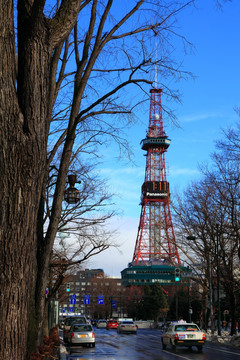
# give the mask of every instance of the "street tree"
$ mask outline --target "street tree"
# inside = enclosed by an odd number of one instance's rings
[[[144,294],[142,300],[142,305],[141,310],[142,318],[147,320],[151,319],[155,321],[157,324],[159,316],[162,315],[163,317],[167,315],[168,307],[169,307],[165,296],[161,286],[158,282],[157,282],[150,286],[148,285],[147,284],[144,288]]]
[[[142,299],[144,294],[144,290],[142,286],[132,285],[126,288],[124,303],[124,307],[123,308],[125,313],[127,313],[128,317],[135,319],[142,319]]]
[[[171,36],[178,36],[174,28],[176,19],[187,6],[191,5],[194,1],[128,1],[121,7],[112,0],[48,0],[22,0],[10,1],[0,0],[1,35],[0,40],[0,67],[1,71],[0,84],[1,91],[0,102],[1,129],[0,134],[0,165],[1,211],[0,218],[1,230],[0,262],[1,266],[0,325],[6,335],[0,337],[0,351],[2,358],[10,360],[21,360],[40,343],[49,266],[54,242],[61,220],[63,196],[68,172],[76,167],[77,155],[84,152],[83,146],[93,145],[92,150],[98,156],[98,145],[105,143],[108,136],[127,149],[119,136],[119,128],[124,127],[138,102],[140,91],[145,94],[154,80],[150,73],[155,64],[160,65],[161,84],[166,95],[178,99],[178,94],[164,85],[164,79],[175,77],[185,77],[189,75],[170,57],[174,50]],[[48,185],[52,171],[56,169],[52,200],[47,204]],[[156,59],[154,43],[159,43],[161,53]],[[126,96],[127,92],[134,92],[134,96]],[[49,218],[45,223],[46,212]],[[188,43],[182,35],[183,42]]]
[[[240,214],[239,202],[240,188],[239,149],[236,144],[239,142],[239,126],[234,130],[229,128],[225,133],[223,139],[218,141],[215,153],[212,154],[212,160],[211,167],[206,165],[201,167],[202,175],[201,180],[192,183],[187,189],[184,195],[183,199],[179,200],[176,206],[177,218],[177,227],[186,251],[186,260],[189,266],[197,265],[193,267],[195,274],[195,279],[199,280],[206,291],[206,296],[210,296],[211,303],[215,302],[213,287],[216,289],[217,285],[217,274],[219,270],[221,287],[224,291],[229,301],[232,321],[231,334],[235,334],[236,316],[237,290],[239,286],[238,264],[239,232],[239,212]]]

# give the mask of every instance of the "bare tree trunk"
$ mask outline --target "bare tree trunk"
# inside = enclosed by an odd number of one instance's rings
[[[49,308],[49,301],[46,301],[45,304],[44,308],[43,325],[43,336],[48,336],[49,334],[49,329],[50,331],[49,326],[48,318],[49,316],[48,317],[49,313],[48,315]]]
[[[28,329],[29,321],[28,317],[31,313],[30,325],[34,330],[34,312],[30,311],[34,307],[35,287],[35,282],[37,270],[36,254],[37,246],[37,232],[36,228],[39,202],[41,194],[43,173],[46,155],[46,138],[44,121],[47,117],[46,69],[48,68],[45,49],[41,44],[28,40],[25,44],[25,50],[19,53],[19,69],[18,73],[19,85],[16,91],[15,86],[15,73],[16,62],[14,48],[14,31],[12,19],[12,3],[0,0],[1,18],[5,27],[2,32],[4,36],[0,38],[0,50],[1,54],[0,63],[1,76],[0,83],[1,92],[0,103],[0,118],[1,127],[0,144],[1,149],[0,156],[0,172],[5,175],[0,178],[0,187],[1,191],[0,202],[1,213],[0,218],[1,233],[0,260],[1,271],[0,320],[0,328],[4,330],[5,335],[1,336],[0,347],[1,359],[16,359],[21,360],[26,357],[27,341],[27,332],[22,329]],[[26,37],[26,25],[21,37]],[[28,94],[33,94],[31,102]],[[21,23],[18,31],[21,33]]]
[[[230,305],[231,321],[231,330],[230,335],[233,336],[236,332],[236,297],[234,291],[231,291],[231,290],[230,286],[229,289],[228,296]]]

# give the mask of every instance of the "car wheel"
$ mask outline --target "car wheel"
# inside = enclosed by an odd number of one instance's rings
[[[197,346],[198,352],[201,353],[202,351],[202,346],[200,345],[201,346]]]
[[[166,343],[165,345],[162,339],[162,349],[165,350],[166,348]]]
[[[95,343],[92,343],[91,346],[93,349],[95,347]]]

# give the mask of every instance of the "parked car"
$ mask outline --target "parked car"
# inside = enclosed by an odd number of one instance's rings
[[[68,343],[71,345],[75,345],[73,344],[80,345],[88,345],[92,347],[95,347],[95,333],[94,333],[92,325],[88,323],[89,324],[80,324],[76,323],[72,325],[68,334]]]
[[[133,321],[129,320],[123,320],[118,323],[117,332],[120,333],[132,333],[137,334],[137,326]]]
[[[64,320],[63,331],[63,339],[66,343],[68,340],[68,334],[72,325],[75,323],[80,323],[87,324],[87,320],[85,316],[72,316],[70,317],[66,317],[65,322]]]
[[[99,328],[106,328],[107,324],[107,321],[102,319],[101,319],[97,321],[96,327]]]
[[[109,320],[108,319],[106,328],[107,330],[112,329],[117,329],[118,325],[118,321],[116,320]]]
[[[200,353],[206,341],[206,334],[200,330],[196,324],[192,323],[188,323],[184,321],[180,321],[178,322],[174,322],[170,324],[165,333],[163,333],[161,338],[162,344],[162,349],[166,349],[167,345],[172,347],[173,350],[175,350],[177,346],[185,346],[189,348],[193,348],[191,347],[195,345]]]

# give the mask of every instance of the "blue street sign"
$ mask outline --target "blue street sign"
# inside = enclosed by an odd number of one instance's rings
[[[117,301],[116,300],[112,300],[112,308],[116,308],[117,306]]]
[[[70,307],[70,312],[73,312],[73,307]]]
[[[89,305],[90,303],[90,295],[85,295],[84,298],[84,303],[85,305]]]
[[[98,303],[99,305],[103,305],[104,303],[104,296],[103,295],[99,295],[98,298]]]
[[[76,295],[74,294],[70,296],[70,304],[71,304],[75,305],[76,303]]]

